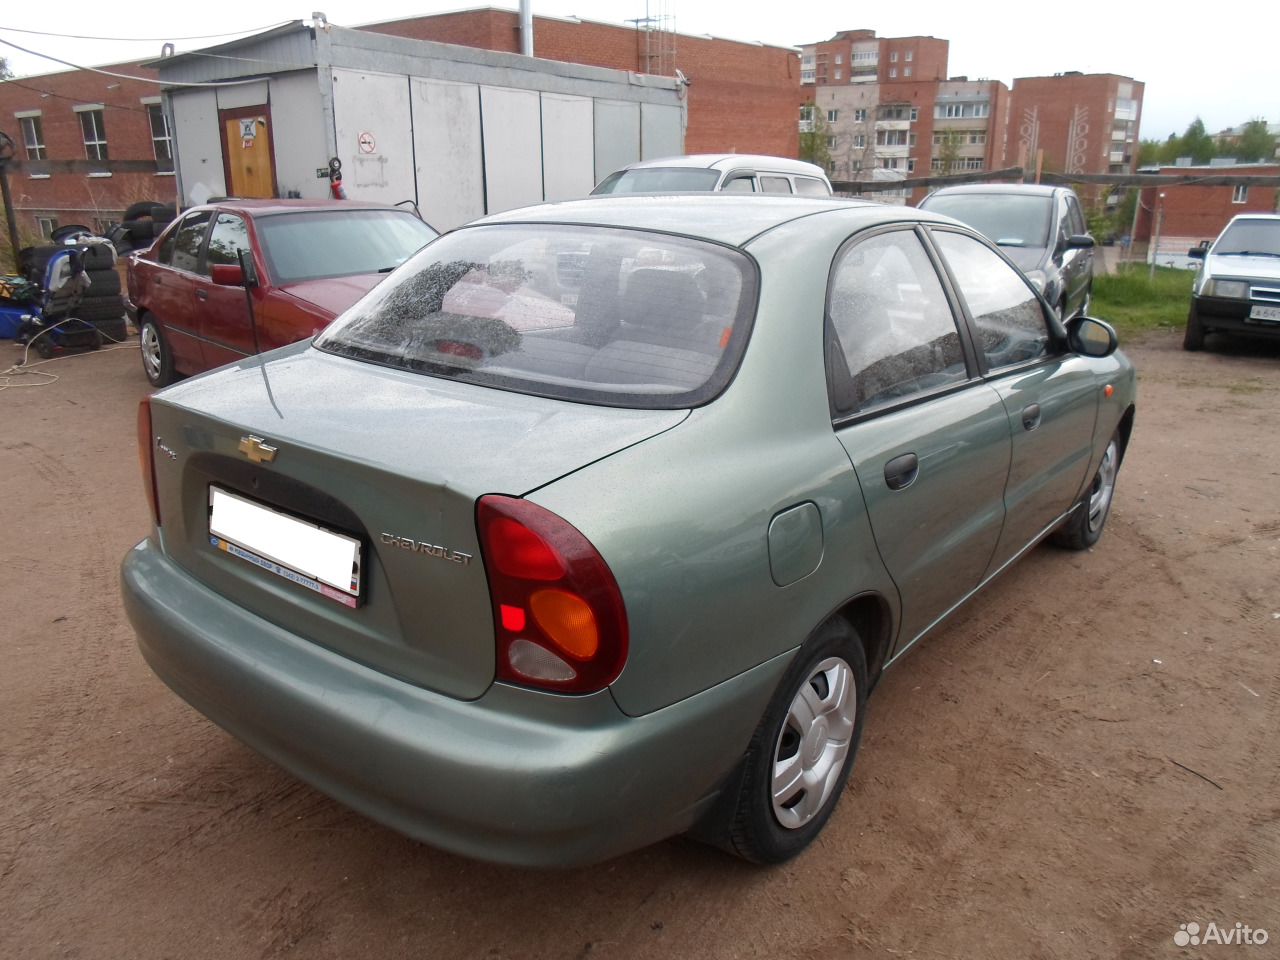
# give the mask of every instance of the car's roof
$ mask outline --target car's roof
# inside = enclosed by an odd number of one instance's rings
[[[1042,196],[1050,196],[1067,188],[1055,186],[1036,184],[996,184],[978,184],[960,185],[941,188],[933,192],[929,196],[970,194],[991,195],[1000,194]]]
[[[541,204],[496,214],[475,222],[472,226],[506,223],[571,224],[610,226],[672,233],[701,238],[740,247],[755,237],[780,225],[812,216],[840,212],[850,215],[856,223],[853,228],[898,220],[952,222],[949,218],[912,208],[845,198],[758,194],[682,193],[668,194],[600,195],[577,200]]]
[[[684,167],[722,170],[742,167],[810,176],[825,180],[826,176],[820,166],[799,160],[767,155],[745,154],[696,154],[644,160],[630,164],[623,168],[627,170],[636,169]]]
[[[1246,213],[1235,215],[1231,222],[1242,220],[1255,220],[1280,221],[1280,214],[1256,213]]]
[[[346,200],[318,199],[252,199],[228,198],[223,200],[213,200],[195,209],[210,209],[235,210],[253,218],[286,213],[355,210],[384,210],[412,214],[410,211],[384,204]],[[185,210],[184,215],[191,210]]]

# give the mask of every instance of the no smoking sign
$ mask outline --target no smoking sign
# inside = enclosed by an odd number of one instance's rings
[[[376,148],[376,141],[374,136],[368,131],[359,133],[358,142],[359,151],[363,154],[371,154],[375,152]]]

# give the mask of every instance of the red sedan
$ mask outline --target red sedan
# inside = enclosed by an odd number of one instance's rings
[[[139,328],[144,370],[151,384],[162,387],[182,375],[198,373],[260,352],[314,336],[407,258],[439,234],[415,215],[397,207],[344,201],[310,200],[232,200],[192,208],[172,223],[148,250],[130,258],[128,270],[128,312]]]

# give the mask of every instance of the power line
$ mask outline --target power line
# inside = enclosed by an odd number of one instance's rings
[[[120,42],[166,42],[211,39],[265,31],[292,22],[287,20],[277,22],[266,26],[209,35],[172,37],[118,37],[69,34],[35,30],[4,26],[0,26],[0,30],[12,32],[70,39],[78,39]]]
[[[28,85],[17,79],[11,78],[3,82],[5,86],[11,85],[37,93],[42,97],[50,97],[81,105],[86,102],[84,97],[72,97]],[[145,107],[136,107],[104,102],[103,107],[109,109],[136,112],[145,112]]]
[[[131,80],[171,88],[214,88],[253,84],[261,82],[260,78],[228,81],[193,82],[178,82],[164,81],[88,67],[30,49],[0,38],[0,43],[28,54],[62,64],[71,68],[120,79]]]

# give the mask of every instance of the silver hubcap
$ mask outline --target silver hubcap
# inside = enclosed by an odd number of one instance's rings
[[[775,816],[783,828],[798,829],[811,821],[830,800],[849,752],[858,706],[852,670],[844,660],[834,656],[818,664],[797,692],[775,746],[772,782],[772,803]]]
[[[1107,448],[1091,489],[1088,508],[1089,512],[1088,522],[1090,531],[1095,532],[1101,527],[1106,518],[1113,495],[1117,472],[1118,447],[1114,439]]]
[[[140,337],[142,358],[148,375],[151,379],[155,379],[160,375],[161,367],[161,350],[158,333],[149,322],[143,325]]]

